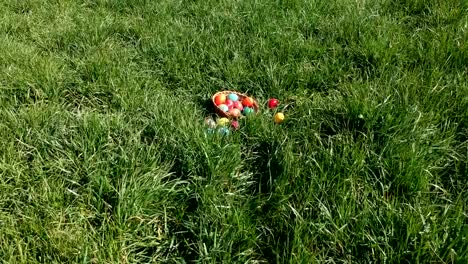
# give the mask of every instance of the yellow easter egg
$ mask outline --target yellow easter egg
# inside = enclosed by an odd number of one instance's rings
[[[283,113],[279,112],[278,114],[277,112],[274,116],[274,122],[277,124],[282,123],[284,121],[285,117]]]
[[[230,124],[230,122],[228,118],[223,117],[223,118],[218,119],[217,124],[218,122],[218,125],[222,126],[226,126]]]

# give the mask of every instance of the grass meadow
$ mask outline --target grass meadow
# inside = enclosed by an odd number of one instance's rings
[[[468,263],[468,3],[461,0],[329,0],[103,0],[25,1],[6,0],[0,1],[0,260],[4,263]],[[208,135],[202,120],[214,112],[207,101],[215,91],[231,89],[250,94],[263,103],[270,97],[279,98],[287,120],[280,125],[273,124],[271,110],[241,121],[241,129],[227,137]]]

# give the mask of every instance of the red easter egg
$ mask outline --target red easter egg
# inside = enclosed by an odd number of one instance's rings
[[[241,102],[239,101],[235,101],[234,104],[234,108],[239,109],[241,112],[243,110],[243,106]]]
[[[235,130],[239,129],[239,122],[235,120],[234,119],[231,123],[231,127]]]
[[[215,104],[218,106],[225,103],[226,101],[226,95],[222,94],[220,94],[216,96],[215,99]]]
[[[242,104],[245,106],[252,107],[254,103],[254,102],[253,98],[249,97],[245,97],[242,101]]]
[[[225,99],[225,105],[227,105],[229,109],[232,109],[234,106],[234,102],[231,100],[227,99],[226,101]]]
[[[276,108],[279,104],[279,103],[278,99],[274,98],[270,98],[272,99],[269,99],[268,103],[268,107],[271,109]]]

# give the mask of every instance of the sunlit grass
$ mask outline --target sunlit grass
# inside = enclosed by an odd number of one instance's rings
[[[468,63],[468,7],[461,1],[307,1],[297,0],[275,1],[28,1],[0,2],[0,259],[6,263],[144,263],[148,262],[255,263],[465,263],[468,259],[467,195],[468,181]],[[281,125],[274,125],[271,110],[242,121],[240,130],[227,137],[208,134],[202,120],[213,112],[207,101],[213,93],[226,88],[248,93],[263,103],[271,96],[279,99],[287,120]]]

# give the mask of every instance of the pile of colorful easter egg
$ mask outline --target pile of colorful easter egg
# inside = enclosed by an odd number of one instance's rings
[[[224,117],[220,118],[216,121],[210,117],[205,118],[205,125],[209,126],[208,127],[208,134],[212,134],[216,131],[221,135],[225,136],[230,134],[230,128],[234,129],[232,130],[237,130],[239,127],[239,122],[236,120],[229,120],[228,118]]]
[[[257,112],[259,108],[258,103],[251,97],[240,93],[229,91],[223,91],[217,93],[212,96],[212,101],[215,107],[216,111],[220,117],[215,121],[213,118],[209,117],[205,119],[205,123],[208,127],[208,133],[212,135],[215,131],[224,136],[229,135],[231,130],[239,130],[239,124],[238,119],[242,117],[251,115]],[[273,120],[277,125],[284,121],[285,117],[283,113],[276,110],[274,110]],[[279,100],[275,98],[270,98],[267,103],[270,110],[276,109],[279,105]]]
[[[242,116],[247,116],[257,112],[258,108],[257,102],[251,97],[241,94],[234,92],[218,92],[213,96],[212,100],[219,114],[224,117],[237,119]]]

